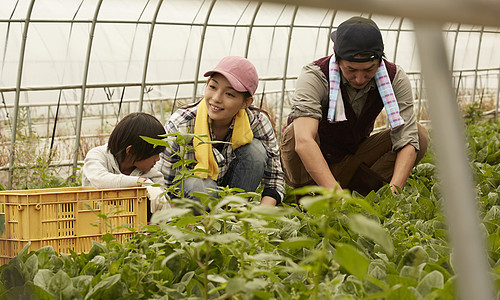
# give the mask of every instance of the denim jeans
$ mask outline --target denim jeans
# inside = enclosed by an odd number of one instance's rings
[[[254,138],[250,144],[247,144],[238,148],[234,152],[236,157],[230,164],[228,171],[223,178],[221,186],[228,186],[231,188],[240,188],[247,192],[253,192],[257,189],[264,174],[265,167],[267,162],[267,153],[263,143],[259,140]],[[217,182],[209,178],[203,179],[190,177],[186,180],[184,185],[185,193],[185,197],[190,199],[199,200],[198,198],[190,195],[189,194],[193,192],[198,192],[207,193],[217,198],[218,194],[207,192],[207,188],[217,189]]]

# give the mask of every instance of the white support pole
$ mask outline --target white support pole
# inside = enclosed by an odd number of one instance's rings
[[[290,28],[288,34],[287,51],[286,49],[283,74],[282,87],[281,100],[279,104],[279,110],[278,125],[277,136],[278,142],[281,138],[281,134],[283,123],[283,106],[285,99],[286,84],[287,78],[288,69],[288,65],[290,53],[290,48],[293,32],[295,20],[299,7],[300,6],[295,6],[292,17],[291,22]]]
[[[141,112],[143,111],[143,106],[144,94],[146,89],[146,85],[147,73],[149,64],[151,48],[156,23],[159,12],[163,3],[163,0],[159,0],[151,23],[150,28],[148,40],[144,61],[143,71],[141,83],[141,89],[139,97],[139,106],[138,111]]]
[[[26,42],[27,44],[29,26],[35,0],[31,0],[27,12],[26,18],[24,22],[23,37],[19,54],[19,60],[17,78],[16,82],[15,97],[14,103],[15,103],[12,123],[11,144],[9,158],[8,188],[8,189],[12,189],[12,169],[14,164],[15,156],[15,146],[16,142],[17,130],[19,111],[19,105],[21,93],[21,86],[25,56]]]
[[[94,35],[98,16],[103,0],[99,0],[99,1],[96,5],[96,9],[95,9],[91,27],[90,28],[86,54],[84,71],[82,84],[81,89],[80,103],[77,109],[76,118],[75,142],[73,158],[73,169],[72,174],[74,178],[76,175],[76,171],[78,164],[78,160],[80,145],[80,139],[82,127],[84,106],[86,97],[88,76],[92,49]]]
[[[453,263],[457,276],[458,299],[472,299],[477,300],[494,299],[493,287],[485,247],[484,235],[480,228],[477,199],[473,183],[473,179],[468,157],[466,151],[466,146],[463,129],[464,125],[460,116],[452,84],[441,26],[439,23],[420,21],[414,21],[417,44],[421,61],[422,71],[427,89],[433,132],[433,139],[444,199],[444,211],[448,220],[450,240],[453,251]]]

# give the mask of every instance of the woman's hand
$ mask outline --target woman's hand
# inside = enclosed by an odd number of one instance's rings
[[[273,198],[269,196],[264,196],[261,201],[260,205],[272,206],[276,206],[276,200]]]

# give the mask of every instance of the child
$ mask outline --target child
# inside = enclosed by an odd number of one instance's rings
[[[148,221],[153,212],[168,207],[166,200],[159,197],[163,192],[162,188],[148,185],[155,183],[164,185],[165,183],[162,173],[155,166],[160,154],[166,148],[161,146],[155,147],[141,138],[141,136],[155,138],[166,133],[160,121],[150,114],[139,112],[126,115],[116,126],[110,136],[107,144],[93,148],[87,153],[82,170],[82,186],[92,186],[98,189],[140,186],[144,183],[148,183],[147,188],[149,198],[148,207]]]
[[[215,189],[219,186],[228,186],[232,188],[240,188],[248,192],[254,192],[261,183],[263,188],[261,205],[275,205],[280,203],[284,195],[284,181],[277,143],[273,128],[267,114],[252,105],[253,97],[258,85],[258,76],[255,68],[249,60],[236,56],[229,56],[222,59],[213,70],[207,72],[203,75],[209,78],[206,85],[204,97],[200,102],[183,107],[174,112],[166,124],[166,130],[168,134],[180,132],[209,136],[204,140],[213,141],[222,141],[230,143],[200,144],[198,140],[194,139],[195,149],[187,154],[187,159],[195,159],[199,164],[189,166],[193,168],[209,169],[211,173],[197,172],[196,175],[201,178],[190,177],[185,182],[185,197],[200,200],[188,194],[195,192],[207,193],[207,188]],[[179,158],[173,155],[180,147],[172,142],[161,155],[161,170],[165,177],[167,185],[171,185],[179,171],[171,167]]]

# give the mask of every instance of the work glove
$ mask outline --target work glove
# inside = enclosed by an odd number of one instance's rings
[[[154,183],[149,179],[147,179],[144,183],[144,185],[147,189],[148,197],[151,205],[150,206],[151,213],[165,209],[167,209],[171,207],[168,201],[170,200],[168,196],[165,192],[162,187],[158,186],[153,186]]]

